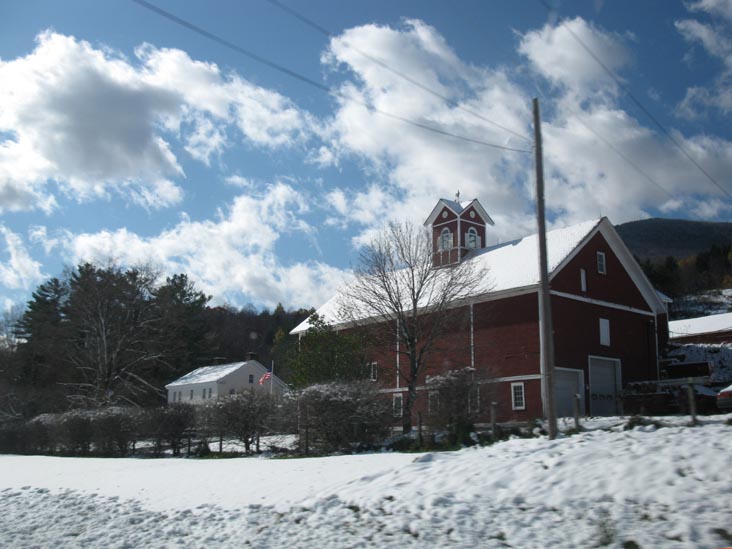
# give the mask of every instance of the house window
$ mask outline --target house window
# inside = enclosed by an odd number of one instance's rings
[[[524,382],[516,382],[511,384],[512,410],[523,410],[526,408],[525,399],[525,386]]]
[[[206,397],[206,390],[204,387],[202,390],[202,399],[205,399]]]
[[[393,394],[393,417],[402,417],[403,413],[403,394]]]
[[[600,318],[599,320],[600,340],[600,344],[604,346],[610,346],[611,342],[610,335],[610,325],[608,319]]]
[[[369,364],[369,378],[372,382],[377,380],[378,372],[378,364],[377,362],[373,362]]]
[[[586,293],[587,289],[587,284],[586,273],[585,269],[580,269],[580,275],[581,291]]]
[[[597,252],[597,272],[600,274],[606,274],[606,258],[604,253],[602,252]]]
[[[208,397],[209,399],[212,398],[212,388],[209,388],[208,391]]]
[[[433,391],[428,393],[428,415],[433,416],[437,415],[439,410],[439,392]]]
[[[192,388],[190,391],[190,395],[189,400],[193,400],[194,395],[194,391]]]
[[[232,388],[230,389],[229,390],[229,395],[231,395],[235,394],[235,390],[236,389]]]
[[[252,384],[254,383],[254,376],[253,374],[249,374],[249,383]]]
[[[466,240],[467,248],[474,249],[479,247],[479,239],[476,228],[472,227],[468,229]]]
[[[445,250],[449,250],[452,246],[452,235],[448,228],[444,228],[441,233],[439,243],[439,249],[444,251]]]

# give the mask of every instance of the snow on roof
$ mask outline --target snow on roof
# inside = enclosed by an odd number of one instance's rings
[[[669,321],[669,335],[670,339],[694,335],[728,331],[732,330],[732,313],[726,313],[681,320]]]
[[[202,367],[197,369],[166,385],[168,387],[218,381],[243,366],[247,362],[238,362],[229,364]]]
[[[475,261],[477,268],[486,270],[488,274],[474,295],[480,295],[511,290],[535,285],[539,283],[538,249],[538,235],[534,234],[514,241],[475,251],[466,261]],[[548,269],[550,273],[559,267],[562,263],[600,223],[603,219],[596,219],[568,227],[557,229],[547,232]],[[327,322],[338,325],[338,293],[317,310],[317,314]],[[294,334],[305,332],[310,326],[308,318],[290,332]]]

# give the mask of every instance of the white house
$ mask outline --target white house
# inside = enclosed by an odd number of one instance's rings
[[[252,389],[280,395],[288,390],[287,385],[279,378],[273,374],[264,379],[269,370],[255,359],[247,361],[199,368],[170,383],[165,386],[168,392],[168,403],[175,403],[181,402],[193,404],[202,404],[218,398]]]

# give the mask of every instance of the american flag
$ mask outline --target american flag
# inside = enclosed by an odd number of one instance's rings
[[[268,380],[271,379],[272,375],[271,371],[267,371],[266,373],[261,376],[259,380],[259,384],[262,385]]]

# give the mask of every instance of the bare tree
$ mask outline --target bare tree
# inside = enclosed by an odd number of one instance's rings
[[[403,433],[409,433],[412,428],[412,408],[416,398],[417,381],[437,343],[454,325],[459,312],[459,306],[479,288],[485,285],[486,271],[477,267],[474,261],[462,261],[450,266],[435,268],[432,261],[433,251],[432,239],[429,231],[409,223],[399,224],[391,223],[382,231],[361,251],[353,282],[341,292],[338,312],[340,320],[360,329],[370,329],[390,341],[388,349],[392,349],[395,336],[398,343],[398,352],[407,360],[401,361],[398,374],[407,386],[407,395],[403,407]]]

